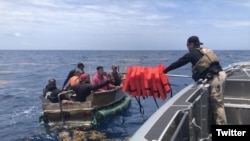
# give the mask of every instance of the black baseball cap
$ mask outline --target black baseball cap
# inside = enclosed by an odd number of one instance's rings
[[[198,36],[192,36],[188,38],[187,43],[193,43],[197,45],[203,45],[202,41],[201,43]]]

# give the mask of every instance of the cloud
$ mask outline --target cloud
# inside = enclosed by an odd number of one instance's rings
[[[17,37],[21,37],[22,36],[21,33],[17,32],[13,34],[15,35],[13,36]]]
[[[100,0],[35,0],[24,0],[20,1],[0,1],[0,30],[6,34],[1,35],[0,43],[10,46],[18,46],[21,41],[30,45],[35,44],[45,48],[45,46],[51,46],[61,48],[58,46],[65,46],[65,49],[69,48],[81,48],[81,44],[86,44],[93,48],[100,49],[96,46],[103,46],[104,44],[116,46],[123,44],[130,43],[132,47],[141,44],[157,44],[164,47],[164,44],[170,43],[174,46],[178,46],[180,42],[187,39],[181,39],[192,34],[206,35],[209,37],[218,32],[222,33],[233,28],[244,32],[238,36],[247,35],[244,33],[249,32],[249,1],[236,2],[231,0],[225,1],[215,1],[215,0],[203,2],[198,0],[192,1],[176,1],[172,0],[168,1],[160,0],[153,1],[149,0],[130,0],[126,1]],[[16,42],[10,43],[12,39],[8,35],[19,37],[20,42]],[[229,39],[231,35],[227,35]]]
[[[207,26],[209,25],[210,27],[223,28],[249,28],[250,26],[250,20],[211,20],[213,21],[209,20],[202,20],[198,21],[194,20],[187,20],[185,23],[188,25],[193,25],[197,27],[197,26],[201,27],[200,26],[208,25]]]
[[[245,1],[241,2],[243,1],[237,1],[239,2],[235,5],[238,5],[244,7],[248,7],[249,9],[250,5],[250,1]]]
[[[40,21],[54,21],[67,18],[72,19],[76,19],[80,20],[84,18],[88,21],[94,20],[95,21],[108,20],[119,19],[117,20],[124,19],[132,19],[138,18],[150,20],[164,20],[170,17],[165,14],[158,13],[154,13],[155,8],[143,2],[132,2],[125,3],[125,6],[115,2],[111,3],[104,4],[106,3],[90,3],[84,4],[84,3],[77,5],[73,3],[67,3],[67,1],[45,0],[35,0],[33,1],[26,1],[15,3],[5,3],[3,7],[7,11],[9,11],[4,14],[10,13],[12,20],[18,20],[30,22],[35,21],[33,22]],[[12,7],[16,11],[11,11]]]
[[[213,24],[215,27],[226,28],[230,28],[243,27],[250,28],[250,20],[246,21],[218,21],[213,23]]]
[[[179,8],[179,5],[176,3],[168,1],[161,1],[157,3],[159,4],[158,5],[165,8],[176,8],[174,9]]]

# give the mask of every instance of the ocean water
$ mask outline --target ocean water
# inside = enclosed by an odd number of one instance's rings
[[[42,115],[41,103],[39,96],[47,83],[48,79],[53,78],[57,79],[57,86],[61,88],[64,80],[71,69],[75,68],[76,64],[81,61],[85,63],[85,72],[91,75],[95,73],[97,65],[102,65],[105,71],[110,71],[112,63],[120,65],[120,70],[126,70],[126,67],[135,65],[148,66],[155,66],[160,63],[167,66],[188,51],[185,51],[104,51],[20,51],[16,51],[0,50],[0,94],[1,98],[0,103],[0,136],[2,141],[15,141],[19,140],[28,141],[40,141],[75,140],[79,139],[86,140],[128,140],[133,134],[157,109],[157,107],[152,97],[141,100],[144,110],[144,115],[141,115],[138,104],[133,97],[130,107],[121,114],[105,120],[101,125],[90,131],[69,131],[65,130],[59,131],[55,131],[39,123],[39,116]],[[227,51],[215,51],[220,58],[222,66],[225,67],[234,62],[250,61],[250,50],[244,51]],[[169,77],[173,95],[194,81],[190,78],[174,77]],[[191,63],[178,69],[174,70],[168,73],[174,74],[187,75],[191,75]],[[159,106],[166,102],[160,99],[157,99]]]

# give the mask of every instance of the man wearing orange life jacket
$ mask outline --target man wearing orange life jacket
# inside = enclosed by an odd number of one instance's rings
[[[105,75],[104,74],[104,70],[102,66],[98,66],[97,69],[97,73],[93,76],[92,80],[92,84],[95,85],[101,84],[102,83],[108,80],[107,76]],[[116,86],[111,84],[108,84],[108,85],[98,89],[98,90],[95,91],[104,91],[109,89],[113,89],[117,87]]]
[[[213,122],[218,125],[222,125],[227,124],[227,121],[224,107],[223,96],[224,89],[225,85],[225,81],[227,76],[225,72],[223,71],[218,58],[216,54],[210,49],[203,47],[199,46],[204,44],[200,42],[198,37],[196,36],[190,36],[187,41],[187,45],[189,52],[184,55],[184,56],[180,58],[175,62],[169,65],[163,72],[166,73],[170,71],[180,67],[190,62],[192,65],[193,78],[196,82],[200,79],[207,79],[210,86],[209,90],[210,106],[212,111],[213,117],[212,117],[214,121]]]
[[[75,72],[74,77],[73,75],[70,79],[68,88],[72,87],[79,83],[79,79],[81,74],[83,73],[82,70],[81,70],[77,68],[76,70],[75,68]]]
[[[83,72],[81,73],[84,73],[84,64],[81,62],[80,61],[77,65],[77,68],[73,69],[70,71],[68,75],[63,84],[62,89],[65,90],[68,86],[68,82],[70,79],[70,78],[74,76],[75,72],[75,70],[78,68],[79,69]]]

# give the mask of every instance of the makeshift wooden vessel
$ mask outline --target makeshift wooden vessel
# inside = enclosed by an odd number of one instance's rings
[[[105,119],[111,116],[113,116],[127,108],[129,105],[131,100],[130,96],[127,95],[121,91],[121,88],[116,88],[118,89],[109,90],[102,92],[94,92],[88,96],[86,102],[75,102],[71,104],[52,103],[46,99],[41,95],[42,102],[43,116],[40,117],[40,122],[44,122],[50,125],[62,125],[68,128],[76,128],[87,129],[92,128],[98,125]],[[59,95],[64,94],[68,95],[73,91],[67,91],[59,94]]]
[[[210,127],[211,127],[210,114],[208,114],[209,109],[208,94],[208,90],[209,86],[205,81],[201,84],[193,83],[191,84],[176,94],[157,110],[133,135],[130,140],[133,141],[169,141],[167,140],[176,141],[192,141],[211,140]],[[227,78],[226,83],[224,97],[224,102],[228,124],[231,125],[243,125],[245,124],[250,125],[250,62],[238,62],[230,65],[224,69],[227,74]]]

